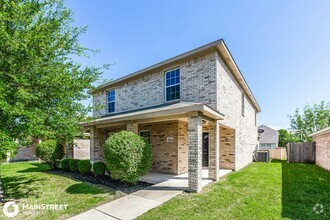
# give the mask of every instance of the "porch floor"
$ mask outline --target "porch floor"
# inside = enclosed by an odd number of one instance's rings
[[[169,184],[173,187],[177,187],[183,190],[188,187],[188,173],[186,173],[178,175],[169,174],[156,172],[149,172],[148,174],[141,177],[140,180],[146,182],[150,183],[155,184],[163,183],[164,185]],[[203,181],[202,182],[203,187],[207,185],[213,181],[209,179],[209,173],[207,168],[203,168],[202,173],[202,177]],[[219,171],[219,178],[220,178],[228,174],[229,173],[233,170],[221,169]]]

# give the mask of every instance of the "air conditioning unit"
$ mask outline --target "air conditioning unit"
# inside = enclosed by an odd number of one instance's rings
[[[269,162],[269,151],[257,151],[256,153],[256,157],[258,162]]]

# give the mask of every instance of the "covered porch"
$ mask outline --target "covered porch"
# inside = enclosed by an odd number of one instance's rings
[[[91,158],[92,162],[104,160],[103,145],[107,138],[113,133],[123,130],[127,130],[140,135],[149,140],[152,146],[152,163],[151,172],[142,178],[152,180],[168,178],[172,180],[181,180],[181,183],[177,183],[188,191],[198,192],[207,184],[212,181],[217,181],[221,175],[227,174],[228,170],[220,170],[221,164],[228,164],[222,168],[233,170],[234,163],[234,144],[230,144],[231,150],[229,153],[226,151],[221,152],[224,160],[220,160],[221,142],[226,146],[230,137],[221,137],[220,132],[225,128],[221,128],[220,121],[225,116],[203,104],[197,103],[184,103],[182,102],[169,104],[128,112],[113,114],[92,121],[82,125],[89,128],[91,132]],[[229,165],[226,153],[233,157]]]

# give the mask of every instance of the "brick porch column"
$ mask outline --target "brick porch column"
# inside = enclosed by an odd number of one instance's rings
[[[94,125],[90,130],[90,153],[91,163],[93,163],[99,161],[99,156],[100,138],[100,134],[99,129],[97,129]]]
[[[138,124],[137,123],[129,122],[128,122],[126,126],[126,130],[132,132],[136,134],[138,134]]]
[[[219,125],[218,121],[213,122],[215,123],[210,123],[209,132],[209,178],[215,181],[217,181],[219,178],[219,169],[220,151],[219,145],[220,143],[219,139],[220,133]]]
[[[193,113],[189,113],[188,118],[188,172],[188,190],[194,192],[198,192],[202,190],[202,117],[200,113],[196,112],[191,112]]]

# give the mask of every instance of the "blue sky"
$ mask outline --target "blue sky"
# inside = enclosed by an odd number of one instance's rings
[[[301,108],[307,103],[311,104],[318,103],[322,100],[330,101],[330,1],[323,0],[250,1],[246,0],[236,1],[210,1],[206,0],[194,1],[190,0],[162,1],[149,0],[143,1],[75,0],[67,0],[67,5],[74,11],[75,25],[88,26],[88,32],[81,37],[81,43],[88,48],[101,49],[100,53],[88,59],[78,59],[85,65],[92,65],[99,66],[106,63],[113,64],[104,74],[104,78],[115,79],[171,57],[218,39],[223,38],[236,61],[239,67],[262,109],[259,115],[259,124],[265,124],[275,128],[287,128],[290,124],[288,115],[293,114],[297,107]]]

